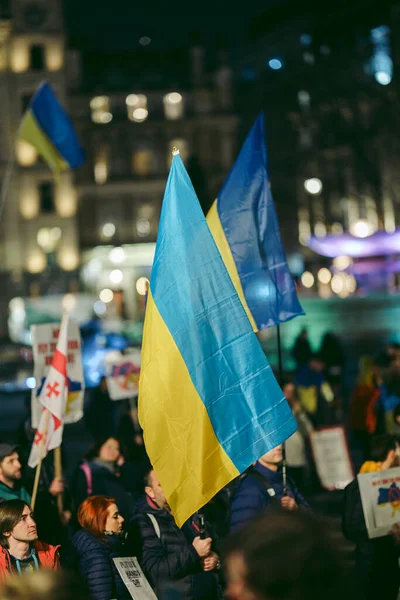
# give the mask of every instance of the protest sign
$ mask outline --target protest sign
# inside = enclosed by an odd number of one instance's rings
[[[387,535],[395,524],[400,522],[400,466],[383,471],[361,474],[358,475],[358,479],[364,515],[369,537],[373,538]]]
[[[343,427],[329,427],[311,433],[310,439],[317,471],[321,484],[327,490],[343,489],[346,485],[354,479],[354,474],[349,454],[345,432]]]
[[[113,560],[118,571],[123,581],[131,596],[135,600],[158,600],[142,571],[136,558],[132,557],[126,557],[124,558],[114,558]]]
[[[141,358],[140,351],[136,350],[117,358],[113,355],[106,359],[106,368],[108,392],[112,400],[120,400],[137,396],[140,372],[140,362]]]
[[[38,399],[50,367],[57,343],[60,324],[31,325],[31,331],[33,343],[34,375],[36,382],[36,387],[32,391],[31,401],[32,413],[32,427],[37,429],[43,407]],[[79,327],[75,321],[69,321],[68,328],[67,369],[67,378],[68,392],[64,424],[70,424],[79,421],[83,415],[84,387],[84,380],[81,356],[81,341]]]

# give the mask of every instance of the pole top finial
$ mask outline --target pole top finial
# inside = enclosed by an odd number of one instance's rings
[[[173,156],[181,154],[180,153],[179,148],[178,150],[175,146],[172,149],[172,154]]]

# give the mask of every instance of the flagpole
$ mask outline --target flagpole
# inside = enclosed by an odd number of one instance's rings
[[[283,385],[283,364],[282,353],[281,336],[280,323],[278,323],[277,328],[277,340],[278,362],[278,377],[279,383],[282,388]],[[282,467],[283,489],[283,493],[285,497],[287,494],[287,471],[286,450],[285,441],[282,445]]]
[[[63,475],[62,464],[61,450],[61,446],[59,446],[54,449],[54,468],[55,478],[61,480]],[[60,517],[62,516],[63,512],[63,493],[61,492],[57,494],[57,506]]]
[[[45,414],[44,429],[42,437],[40,442],[39,455],[39,461],[37,467],[36,465],[36,470],[34,483],[32,495],[31,506],[32,510],[34,509],[36,501],[38,489],[41,470],[43,459],[44,450],[46,441],[50,414],[48,409],[45,409],[46,413]]]

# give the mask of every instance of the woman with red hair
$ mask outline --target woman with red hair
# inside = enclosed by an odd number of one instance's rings
[[[83,578],[87,581],[93,600],[127,600],[131,598],[129,593],[120,576],[114,564],[113,559],[122,556],[122,542],[121,537],[123,518],[120,514],[114,498],[103,496],[91,496],[82,503],[78,511],[78,520],[82,529],[75,534],[72,541],[75,552],[77,569]]]

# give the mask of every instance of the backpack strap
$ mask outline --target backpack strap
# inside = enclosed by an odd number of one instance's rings
[[[161,539],[161,533],[159,525],[157,520],[153,514],[147,513],[146,513],[152,523],[153,526],[156,534],[159,539]]]
[[[258,481],[258,482],[267,493],[270,497],[272,502],[277,503],[278,501],[276,497],[276,493],[274,489],[268,479],[266,478],[260,473],[254,469],[250,468],[246,473],[246,476],[249,476]]]
[[[87,492],[88,496],[91,496],[93,491],[92,472],[89,464],[86,460],[80,465],[80,469],[84,472],[86,480],[87,486]]]

